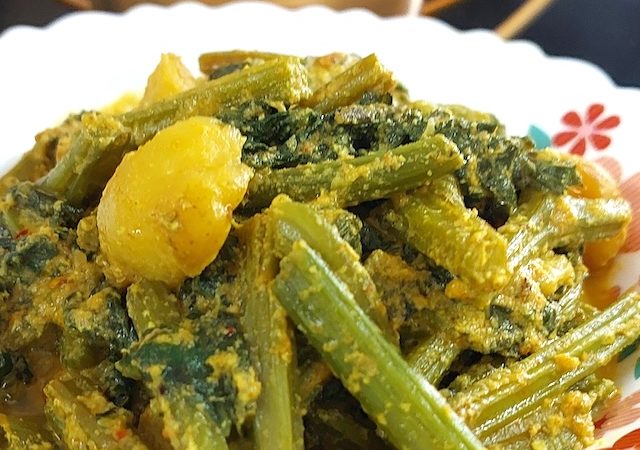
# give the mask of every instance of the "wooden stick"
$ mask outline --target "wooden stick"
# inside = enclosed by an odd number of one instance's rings
[[[540,14],[549,7],[553,0],[528,0],[515,11],[500,24],[495,29],[496,33],[505,39],[510,39],[516,36],[526,29]]]
[[[62,0],[62,3],[64,3],[74,8],[82,10],[88,10],[93,9],[94,6],[92,1],[90,0]]]
[[[461,0],[427,0],[422,7],[421,14],[431,16],[436,14],[442,10],[450,7],[456,4],[461,2]]]

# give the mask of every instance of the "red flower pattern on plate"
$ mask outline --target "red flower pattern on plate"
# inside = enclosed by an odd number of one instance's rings
[[[616,115],[601,118],[605,108],[602,104],[596,103],[589,106],[583,118],[574,111],[569,111],[562,118],[562,122],[570,129],[557,133],[553,138],[553,144],[557,147],[561,147],[570,143],[571,145],[569,152],[573,154],[582,155],[585,153],[588,143],[597,150],[604,150],[611,144],[611,138],[603,133],[620,125],[620,117]]]
[[[619,183],[622,195],[630,202],[632,210],[632,221],[630,225],[628,238],[624,245],[622,250],[626,252],[634,252],[640,250],[640,173],[636,173],[622,182],[622,166],[616,159],[606,156],[594,160],[612,175],[615,181]],[[616,401],[607,411],[604,417],[596,422],[596,437],[602,437],[606,431],[623,427],[636,421],[640,416],[640,391],[637,391],[627,397]],[[599,449],[602,450],[640,450],[640,429],[634,429],[621,437],[610,447]],[[640,287],[640,278],[637,283]]]
[[[618,399],[608,410],[604,417],[595,423],[596,431],[596,438],[602,437],[606,431],[622,427],[632,423],[640,417],[640,392],[636,392],[625,398]],[[636,429],[619,438],[611,447],[601,448],[598,450],[640,450],[640,429]]]
[[[600,164],[603,168],[609,172],[614,179],[619,185],[622,196],[631,204],[632,220],[629,227],[627,239],[621,251],[629,253],[640,251],[640,173],[635,174],[621,182],[622,168],[618,161],[610,157],[602,157],[595,160],[596,163]]]
[[[614,443],[612,447],[608,447],[599,450],[640,450],[640,429],[636,429],[621,437]]]
[[[596,438],[602,437],[606,431],[622,427],[632,423],[640,417],[640,390],[626,397],[617,399],[607,410],[606,415],[595,423],[596,431]]]

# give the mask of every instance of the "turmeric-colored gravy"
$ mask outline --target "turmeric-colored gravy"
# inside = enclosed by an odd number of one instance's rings
[[[620,293],[619,287],[613,285],[613,277],[615,266],[615,262],[609,262],[605,267],[590,270],[590,273],[584,283],[584,298],[587,303],[601,310],[607,307],[616,300]]]

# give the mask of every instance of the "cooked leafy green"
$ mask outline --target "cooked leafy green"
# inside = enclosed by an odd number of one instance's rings
[[[441,134],[452,140],[458,147],[465,159],[465,164],[456,174],[468,206],[477,208],[482,216],[495,223],[495,215],[505,219],[517,208],[520,193],[530,187],[543,191],[559,194],[563,193],[567,187],[578,184],[580,181],[572,163],[555,158],[551,159],[542,158],[529,137],[514,137],[506,135],[503,127],[493,117],[466,117],[446,108],[435,108],[428,117],[427,133]]]
[[[133,378],[141,378],[155,396],[186,395],[189,403],[202,405],[205,412],[226,436],[230,433],[232,424],[240,427],[255,408],[255,399],[259,390],[249,356],[249,352],[236,318],[224,313],[216,317],[210,314],[200,317],[197,321],[185,320],[175,328],[157,329],[132,345],[119,365],[120,371]]]
[[[322,114],[310,108],[286,108],[282,105],[278,108],[264,102],[250,102],[238,107],[230,108],[219,115],[220,119],[237,127],[247,139],[243,149],[243,162],[255,168],[271,168],[275,169],[365,154],[366,152],[392,148],[415,141],[422,135],[425,125],[422,115],[417,109],[395,106],[384,103],[371,103],[347,106],[327,114]]]

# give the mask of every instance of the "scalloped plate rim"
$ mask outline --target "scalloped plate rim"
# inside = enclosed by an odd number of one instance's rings
[[[404,16],[382,17],[364,8],[352,8],[341,11],[337,11],[323,5],[313,5],[290,8],[275,4],[251,0],[243,0],[215,6],[207,5],[189,0],[185,0],[169,5],[165,5],[146,3],[137,4],[123,12],[101,11],[73,11],[57,18],[45,26],[19,25],[11,26],[0,33],[0,41],[7,36],[21,30],[38,33],[50,31],[65,25],[69,21],[84,20],[85,17],[96,16],[107,18],[118,18],[127,16],[143,14],[150,10],[163,10],[181,8],[185,5],[205,9],[233,9],[239,7],[257,7],[276,10],[283,12],[300,12],[321,11],[332,14],[349,15],[358,14],[379,21],[404,21],[408,19],[435,23],[453,33],[467,35],[482,33],[491,36],[495,39],[493,45],[525,45],[535,48],[546,60],[555,61],[566,61],[583,66],[589,70],[598,72],[608,83],[613,89],[634,91],[640,94],[640,87],[617,85],[606,71],[595,63],[575,57],[549,55],[536,43],[527,39],[504,40],[491,30],[479,28],[460,30],[438,18],[423,16]]]
[[[9,28],[0,34],[0,61],[5,57],[21,57],[25,49],[36,51],[46,47],[48,38],[54,42],[68,43],[69,35],[64,32],[83,30],[82,25],[87,23],[96,24],[96,33],[112,31],[115,24],[139,25],[146,15],[167,19],[169,11],[187,15],[203,11],[208,14],[221,13],[231,15],[252,10],[272,14],[278,18],[304,17],[306,21],[313,16],[321,16],[319,20],[332,19],[339,23],[370,24],[372,29],[389,31],[393,33],[404,32],[406,28],[417,30],[425,36],[434,34],[452,39],[450,47],[455,49],[455,45],[459,45],[465,55],[470,54],[469,48],[502,57],[509,56],[520,58],[517,62],[533,67],[533,74],[543,77],[542,83],[558,80],[564,83],[559,91],[554,90],[559,86],[535,85],[536,80],[518,80],[508,87],[511,91],[522,94],[520,99],[493,97],[485,104],[490,105],[487,110],[497,113],[498,117],[510,125],[512,119],[521,130],[523,125],[534,126],[552,136],[551,132],[566,129],[566,124],[561,123],[568,110],[584,118],[583,111],[595,104],[606,104],[604,116],[619,115],[623,117],[622,123],[614,130],[606,129],[604,135],[615,133],[615,145],[605,154],[622,163],[623,180],[636,171],[640,177],[640,159],[635,156],[634,149],[639,149],[635,131],[640,128],[640,115],[634,106],[640,103],[640,88],[617,86],[603,70],[594,64],[575,58],[549,56],[536,44],[525,40],[505,41],[489,30],[477,30],[460,31],[437,19],[422,17],[404,17],[382,18],[365,9],[354,9],[338,12],[324,6],[308,6],[292,10],[263,2],[248,1],[216,6],[209,6],[189,1],[167,6],[145,4],[136,6],[123,13],[84,11],[74,12],[61,17],[43,28],[22,25]],[[15,71],[0,71],[0,96],[5,103],[0,102],[0,123],[9,123],[17,113],[5,107],[23,99],[23,91],[14,92],[13,86],[5,87],[6,82],[23,82],[21,68],[40,69],[42,64],[34,66],[28,55],[26,63],[20,59]],[[23,145],[27,137],[25,133],[33,128],[30,124],[5,133],[5,145],[0,147],[0,168],[20,156],[16,144]],[[620,272],[638,276],[632,268],[635,264],[640,268],[640,252],[623,254]],[[638,391],[640,382],[631,380],[633,372],[625,369],[617,378],[625,377],[622,386],[626,392]],[[423,77],[424,66],[412,61],[410,74],[415,84],[416,74]],[[50,117],[51,111],[59,112],[60,108],[45,108],[44,113],[48,121],[40,129],[53,124],[57,118]],[[134,71],[126,73],[116,81],[122,82],[126,79],[127,89],[135,89],[141,86],[128,86],[130,76],[140,75]],[[445,88],[457,93],[463,85],[456,85],[446,76],[440,79],[450,84]],[[398,56],[389,52],[388,42],[379,40],[380,51],[388,56]],[[78,92],[85,92],[74,85],[70,92],[74,102],[78,102]],[[490,78],[486,78],[495,89],[505,89],[503,84],[497,84]],[[394,60],[401,65],[406,61],[407,56],[402,54]],[[542,101],[536,89],[549,89]],[[42,100],[37,97],[24,102],[28,106]],[[592,150],[586,157],[593,158],[602,154]],[[625,287],[630,280],[621,281],[616,278],[615,283]],[[527,108],[520,108],[520,101],[531,101]],[[389,63],[391,69],[402,73],[402,67],[396,67]],[[500,69],[510,69],[502,59]],[[82,103],[82,107],[94,107],[99,105]],[[29,112],[30,108],[24,107],[17,112]],[[608,433],[606,438],[615,439],[614,433]],[[506,73],[517,76],[520,72],[516,71]],[[513,81],[500,77],[499,82]],[[568,97],[563,97],[567,88],[570,92]],[[462,89],[462,93],[467,94],[472,91]],[[589,82],[581,85],[583,77]],[[44,62],[52,61],[43,55]],[[640,423],[636,420],[633,426],[638,427]],[[272,42],[284,43],[277,38]],[[2,96],[3,92],[8,95],[8,100]],[[579,86],[574,86],[573,76]],[[461,103],[473,104],[462,99]],[[50,106],[47,102],[47,97],[43,105]],[[413,91],[415,85],[408,85]],[[184,39],[178,44],[185,45]],[[633,361],[639,356],[637,351]],[[415,94],[414,98],[424,97]],[[52,36],[59,37],[57,42]],[[40,121],[44,118],[36,115]],[[470,87],[477,87],[471,82]],[[124,62],[131,61],[125,57]],[[620,429],[616,433],[624,432]]]

